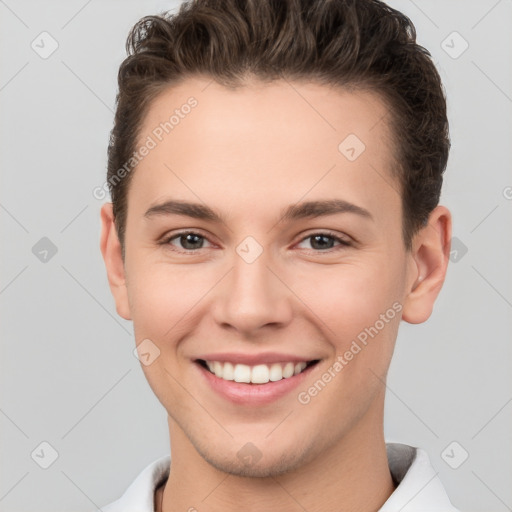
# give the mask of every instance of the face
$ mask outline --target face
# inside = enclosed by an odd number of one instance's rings
[[[135,169],[129,189],[123,276],[114,287],[119,314],[133,321],[136,341],[149,355],[142,367],[151,387],[167,411],[174,431],[182,433],[192,448],[216,468],[235,474],[259,476],[280,474],[300,467],[360,432],[381,428],[385,378],[400,322],[419,272],[414,252],[406,252],[401,235],[402,219],[399,185],[391,175],[393,150],[386,121],[387,109],[377,96],[367,92],[347,92],[313,84],[278,82],[264,85],[254,82],[234,91],[198,77],[168,89],[153,102],[141,129],[139,147],[152,139],[155,143]],[[171,129],[161,129],[173,112],[177,114]]]

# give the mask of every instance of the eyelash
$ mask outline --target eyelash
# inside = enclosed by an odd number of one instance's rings
[[[329,249],[321,250],[309,249],[308,252],[318,254],[328,254],[341,249],[352,246],[351,242],[329,231],[321,231],[317,232],[314,232],[303,238],[298,242],[299,244],[316,236],[319,236],[329,238],[339,243],[339,245]],[[170,236],[165,237],[160,243],[162,245],[172,247],[171,250],[184,254],[192,254],[196,253],[203,248],[195,249],[183,249],[181,250],[176,248],[169,243],[173,240],[181,238],[190,234],[195,235],[203,239],[208,240],[205,236],[195,231],[183,231],[181,232],[175,233]]]

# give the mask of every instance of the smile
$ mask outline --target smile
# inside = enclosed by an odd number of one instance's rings
[[[310,361],[273,363],[271,364],[258,364],[252,366],[240,363],[236,364],[229,362],[212,361],[198,360],[199,363],[217,377],[223,380],[251,384],[266,384],[269,382],[276,382],[281,380],[290,378],[303,372],[309,366],[317,362],[317,360]]]
[[[250,407],[267,405],[288,395],[315,371],[322,359],[311,359],[293,355],[267,352],[258,354],[232,353],[203,354],[200,358],[193,358],[194,365],[199,371],[200,382],[204,382],[215,394],[237,405]]]

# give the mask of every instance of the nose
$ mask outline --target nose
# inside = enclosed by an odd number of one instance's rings
[[[291,320],[293,315],[292,306],[292,293],[286,285],[286,281],[266,258],[264,252],[260,257],[251,263],[247,262],[235,253],[232,269],[222,282],[222,286],[217,288],[217,294],[213,307],[213,315],[215,320],[220,327],[233,330],[247,338],[256,337],[263,328],[281,328],[287,325]]]

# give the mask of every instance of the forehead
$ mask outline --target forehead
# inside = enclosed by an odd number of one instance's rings
[[[187,130],[187,123],[183,122],[188,116],[194,119],[195,128],[201,124],[201,132],[209,135],[232,132],[256,135],[261,139],[270,138],[276,140],[293,142],[291,135],[306,136],[314,141],[324,138],[323,151],[328,144],[338,142],[349,132],[370,143],[387,133],[388,109],[377,93],[367,90],[351,90],[308,82],[297,82],[282,80],[266,83],[254,80],[236,88],[228,88],[211,79],[195,77],[163,90],[152,102],[142,124],[141,134],[150,133],[162,124],[170,121],[175,136],[181,131],[183,136],[201,136],[196,130]],[[192,108],[188,105],[193,101],[196,105]],[[374,131],[378,124],[380,128]]]
[[[173,191],[192,199],[210,195],[221,198],[234,207],[228,194],[244,196],[245,205],[261,203],[262,195],[271,204],[275,199],[276,207],[281,197],[293,203],[306,194],[324,196],[337,192],[346,199],[369,203],[379,198],[396,202],[397,187],[390,172],[394,155],[388,125],[388,110],[377,94],[366,91],[349,91],[313,83],[281,81],[266,83],[254,81],[236,89],[227,88],[210,79],[193,78],[164,90],[152,103],[143,121],[139,137],[139,148],[150,138],[155,145],[138,165],[130,189],[135,188],[147,204]]]

